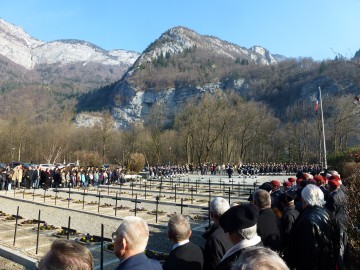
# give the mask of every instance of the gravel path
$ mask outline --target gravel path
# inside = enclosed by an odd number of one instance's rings
[[[19,264],[15,263],[12,261],[2,257],[0,257],[0,270],[22,270],[26,269],[25,267]]]

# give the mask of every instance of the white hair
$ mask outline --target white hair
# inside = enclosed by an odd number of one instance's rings
[[[118,227],[117,234],[122,237],[126,240],[128,244],[130,249],[134,250],[138,250],[142,251],[145,250],[149,237],[149,231],[147,223],[141,218],[140,217],[132,216],[131,216],[124,217],[122,224]]]
[[[258,236],[257,231],[257,225],[255,224],[254,226],[238,230],[237,233],[241,238],[249,240],[257,236]]]
[[[230,207],[228,201],[221,197],[216,197],[212,199],[210,205],[210,211],[215,215],[218,217],[219,217],[225,213]]]
[[[317,186],[312,184],[309,184],[302,190],[301,195],[305,203],[310,206],[321,206],[325,204],[324,198],[324,194],[321,189]]]
[[[280,256],[275,252],[270,249],[262,247],[251,247],[244,250],[235,264],[231,269],[232,270],[289,270],[286,264]]]

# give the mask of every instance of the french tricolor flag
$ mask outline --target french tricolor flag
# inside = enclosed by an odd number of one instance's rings
[[[316,99],[315,102],[316,100],[315,109],[314,111],[316,112],[318,110],[319,106],[320,96],[320,92],[319,91]]]

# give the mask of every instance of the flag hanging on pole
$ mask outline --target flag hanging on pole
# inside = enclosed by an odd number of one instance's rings
[[[320,96],[320,92],[318,92],[317,98],[315,98],[316,103],[315,106],[315,111],[314,109],[315,112],[318,111],[319,107]]]

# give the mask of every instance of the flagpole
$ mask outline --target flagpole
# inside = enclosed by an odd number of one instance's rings
[[[327,165],[326,144],[325,137],[324,120],[323,114],[322,99],[321,92],[321,88],[319,85],[319,99],[321,115],[322,129],[323,141],[324,157],[324,168],[327,169]]]

